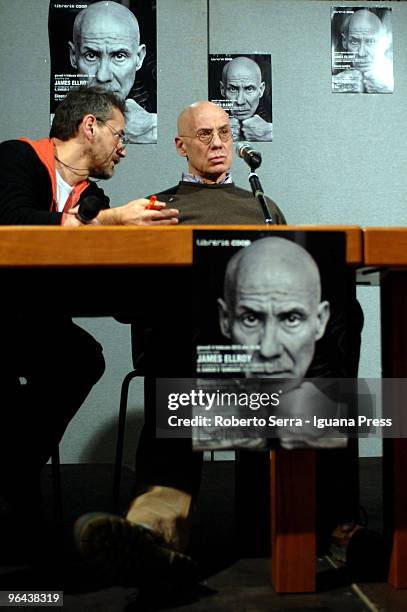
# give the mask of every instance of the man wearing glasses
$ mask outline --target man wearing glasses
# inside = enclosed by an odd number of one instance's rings
[[[188,173],[183,173],[180,184],[158,195],[164,202],[173,202],[180,211],[180,222],[191,224],[207,223],[214,224],[252,224],[264,223],[264,219],[258,202],[249,191],[237,187],[233,182],[230,171],[233,157],[233,143],[229,117],[223,109],[211,102],[203,101],[193,104],[182,111],[178,119],[178,134],[175,139],[176,148],[179,155],[186,158],[188,165]],[[275,224],[285,223],[284,216],[274,202],[268,199],[268,204]]]
[[[102,347],[86,332],[61,313],[63,306],[59,304],[57,294],[47,310],[36,308],[35,297],[38,287],[25,285],[25,294],[33,297],[32,314],[23,316],[11,315],[3,318],[0,327],[2,365],[0,376],[3,399],[0,415],[0,500],[4,498],[11,508],[11,516],[19,520],[29,502],[30,520],[39,508],[39,474],[72,418],[105,370]],[[94,88],[84,88],[70,93],[56,110],[49,138],[34,141],[26,139],[6,141],[0,144],[0,225],[30,225],[81,226],[84,222],[78,214],[80,207],[90,202],[97,213],[91,224],[144,225],[176,225],[178,211],[165,209],[165,204],[156,201],[154,210],[147,209],[148,199],[137,199],[116,208],[109,208],[109,200],[98,185],[88,178],[109,179],[113,174],[116,166],[126,155],[125,147],[127,140],[124,130],[124,103],[111,92],[100,92]],[[29,520],[21,524],[37,524]]]

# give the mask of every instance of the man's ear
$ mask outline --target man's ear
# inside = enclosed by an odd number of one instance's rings
[[[176,135],[175,140],[175,144],[178,154],[183,157],[187,157],[187,153],[184,141],[182,137]]]
[[[139,46],[137,54],[138,57],[137,61],[136,70],[137,72],[141,67],[145,58],[146,52],[146,48],[145,44],[144,44],[139,45]]]
[[[97,121],[95,116],[91,114],[88,114],[84,116],[80,125],[87,140],[94,140],[94,131]]]
[[[325,331],[330,315],[330,306],[328,301],[323,301],[318,305],[317,314],[316,340],[319,340],[324,335]]]
[[[226,98],[226,92],[225,87],[222,81],[221,80],[219,84],[220,86],[220,90],[222,97]]]
[[[230,321],[229,309],[226,303],[222,298],[218,298],[217,302],[218,306],[219,323],[220,329],[222,333],[225,337],[229,339],[231,338]]]
[[[265,82],[262,82],[260,85],[260,92],[261,92],[259,97],[261,98],[263,96],[265,89]]]
[[[73,42],[69,41],[68,44],[69,48],[70,62],[72,67],[76,69],[78,68],[77,65],[77,61],[75,47]]]

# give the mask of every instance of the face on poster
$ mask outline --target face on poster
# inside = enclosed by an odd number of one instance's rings
[[[146,144],[157,142],[156,85],[156,19],[155,0],[146,0],[142,2],[131,0],[124,2],[104,1],[73,3],[64,3],[51,0],[49,7],[49,35],[51,62],[51,85],[50,108],[52,117],[56,107],[72,88],[84,85],[92,85],[114,93],[126,102],[126,131],[131,143]]]
[[[196,261],[198,266],[214,270],[212,258],[217,261],[216,271],[206,283],[205,297],[200,295],[204,310],[201,316],[210,322],[209,343],[198,345],[197,360],[197,374],[239,374],[252,379],[288,379],[299,381],[309,374],[316,352],[317,342],[323,338],[330,318],[332,303],[335,310],[338,306],[338,291],[345,293],[343,283],[339,275],[335,292],[328,286],[325,269],[320,270],[318,260],[322,253],[320,237],[314,238],[313,254],[302,245],[286,235],[269,236],[248,242],[244,248],[233,249],[233,239],[226,238],[221,245],[219,239],[208,245],[203,240],[196,245]],[[340,240],[335,252],[330,249],[336,270],[345,270]],[[208,299],[216,303],[216,311],[209,305]],[[218,330],[221,334],[213,335],[213,330]],[[225,265],[219,266],[221,256]]]
[[[332,92],[337,93],[368,93],[372,94],[387,93],[393,93],[394,88],[393,67],[393,43],[391,13],[391,8],[349,7],[333,7],[331,11],[332,61]]]
[[[217,54],[209,56],[209,84],[208,99],[224,108],[229,114],[234,141],[272,141],[273,136],[272,113],[272,95],[271,58],[270,54]]]

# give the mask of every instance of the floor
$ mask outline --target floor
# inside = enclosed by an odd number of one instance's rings
[[[158,588],[140,590],[134,586],[109,584],[96,575],[78,559],[72,545],[71,530],[75,517],[87,511],[108,509],[110,501],[111,465],[63,465],[61,469],[64,513],[63,532],[54,534],[60,554],[57,559],[39,554],[30,564],[4,563],[0,570],[0,604],[2,591],[53,589],[64,592],[64,610],[109,612],[161,610],[251,612],[276,610],[297,611],[402,611],[407,610],[407,591],[398,591],[383,583],[352,584],[345,570],[333,568],[325,557],[318,558],[317,592],[313,594],[277,595],[272,588],[269,577],[270,565],[266,546],[261,556],[254,557],[241,552],[241,540],[237,538],[233,523],[234,483],[233,461],[205,463],[200,505],[194,530],[193,553],[199,564],[200,581],[196,587]],[[381,532],[381,476],[380,459],[362,459],[361,464],[361,502],[369,515],[369,527]],[[54,525],[52,510],[53,503],[50,470],[47,466],[43,480],[44,505],[47,509],[47,524]],[[131,491],[132,473],[126,468],[123,472],[122,498],[126,499]]]

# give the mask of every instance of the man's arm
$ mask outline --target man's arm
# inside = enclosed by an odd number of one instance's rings
[[[52,197],[51,183],[47,171],[29,144],[20,141],[15,140],[0,143],[0,225],[60,225],[62,214],[58,212],[50,212]]]
[[[125,104],[126,108],[125,114],[126,124],[126,134],[130,139],[131,143],[143,144],[156,143],[157,141],[157,115],[154,113],[149,113],[143,108],[133,99],[127,99]]]
[[[256,114],[249,118],[242,121],[242,130],[244,135],[244,139],[250,141],[272,141],[273,132],[272,131],[272,123],[269,123],[260,116]]]

